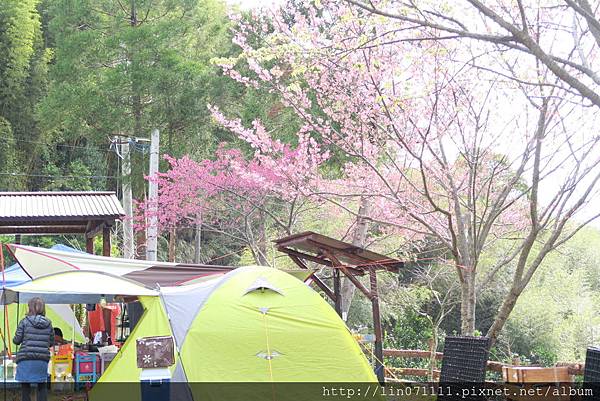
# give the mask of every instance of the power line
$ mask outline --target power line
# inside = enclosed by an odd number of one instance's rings
[[[117,176],[95,175],[52,175],[36,174],[20,173],[16,173],[0,172],[0,175],[9,176],[26,176],[30,177],[53,178],[69,178],[73,179],[80,178],[105,178],[114,179],[118,178]]]
[[[46,142],[36,141],[27,140],[10,137],[0,137],[0,139],[7,141],[11,141],[27,143],[49,146],[63,147],[76,149],[80,149],[93,150],[101,152],[111,152],[111,150],[97,147],[93,146],[87,146],[71,145],[55,143],[55,144],[50,143]]]

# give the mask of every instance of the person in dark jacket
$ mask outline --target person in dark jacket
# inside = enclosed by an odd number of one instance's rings
[[[41,298],[35,297],[28,302],[28,315],[20,321],[15,333],[13,341],[16,345],[20,345],[16,358],[17,366],[17,371],[16,380],[22,383],[22,401],[31,401],[31,383],[37,383],[37,401],[47,401],[47,390],[46,385],[48,370],[48,364],[50,357],[50,352],[49,348],[54,345],[54,332],[51,321],[45,317],[45,304]]]

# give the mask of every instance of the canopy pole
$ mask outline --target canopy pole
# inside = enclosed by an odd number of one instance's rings
[[[71,343],[73,352],[73,356],[74,358],[75,344],[75,323],[77,319],[77,317],[71,305],[69,307],[73,310],[73,314],[72,331],[72,338]]]
[[[6,337],[7,333],[6,328],[8,325],[8,320],[7,313],[8,309],[6,304],[7,303],[3,302],[4,306],[4,318],[3,327],[4,333],[2,336],[3,343],[5,351],[7,350],[10,358],[12,356],[10,351],[7,347],[6,342]],[[0,241],[0,266],[2,270],[3,285],[2,286],[2,300],[5,301],[5,283],[4,262],[4,257],[3,250],[4,244]],[[3,390],[4,401],[8,400],[7,399],[7,387],[6,383],[7,379],[6,364],[6,357],[3,357],[2,363],[3,365],[3,384],[4,392]]]
[[[3,250],[4,244],[2,243],[0,243],[0,264],[2,272],[2,279],[3,283],[2,287],[4,288],[6,283],[4,267],[4,255]]]
[[[17,301],[16,303],[17,307],[16,318],[15,327],[19,327],[18,326],[20,319],[20,311],[21,307],[20,300],[20,293],[18,292],[16,293]],[[17,345],[15,345],[15,355],[18,351],[19,346]]]
[[[7,351],[9,357],[12,357],[12,353],[10,341],[8,341],[8,348],[7,346],[7,342],[5,337],[10,334],[9,322],[8,317],[8,305],[4,301],[4,316],[3,329],[4,333],[3,335],[4,347]],[[4,244],[0,242],[0,266],[2,273],[2,285],[3,297],[5,301],[4,292],[5,288],[6,288],[5,267],[4,252],[3,254]]]

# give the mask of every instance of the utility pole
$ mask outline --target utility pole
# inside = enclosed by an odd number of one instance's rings
[[[132,220],[133,214],[132,189],[131,184],[131,156],[129,138],[127,138],[118,142],[120,147],[120,153],[122,157],[122,189],[123,205],[126,216],[126,218],[123,222],[123,243],[124,257],[127,259],[133,259],[135,255],[134,252],[134,237]]]
[[[149,217],[146,240],[146,260],[155,261],[157,260],[157,247],[158,225],[157,210],[158,212],[158,183],[154,180],[150,180],[149,185],[149,197],[148,201],[149,209]],[[149,173],[149,177],[155,177],[158,172],[159,160],[159,147],[160,135],[158,129],[154,129],[151,134],[150,153],[149,162],[150,160]]]

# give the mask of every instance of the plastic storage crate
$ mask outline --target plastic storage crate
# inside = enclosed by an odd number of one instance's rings
[[[598,399],[600,392],[600,348],[596,347],[591,347],[587,349],[584,369],[583,382],[583,388],[592,390],[592,394],[582,397],[583,401],[594,400]]]
[[[584,371],[584,376],[583,380],[587,383],[595,383],[596,385],[600,384],[600,348],[596,347],[591,347],[587,349],[586,356]]]
[[[491,342],[489,338],[485,337],[468,337],[448,336],[445,340],[440,378],[440,383],[483,383],[485,380],[485,375]]]
[[[445,340],[442,363],[439,382],[445,391],[439,395],[437,399],[447,401],[453,400],[483,401],[483,397],[473,396],[462,397],[463,390],[470,389],[477,390],[484,387],[485,376],[491,341],[488,337],[468,337],[448,336]]]

